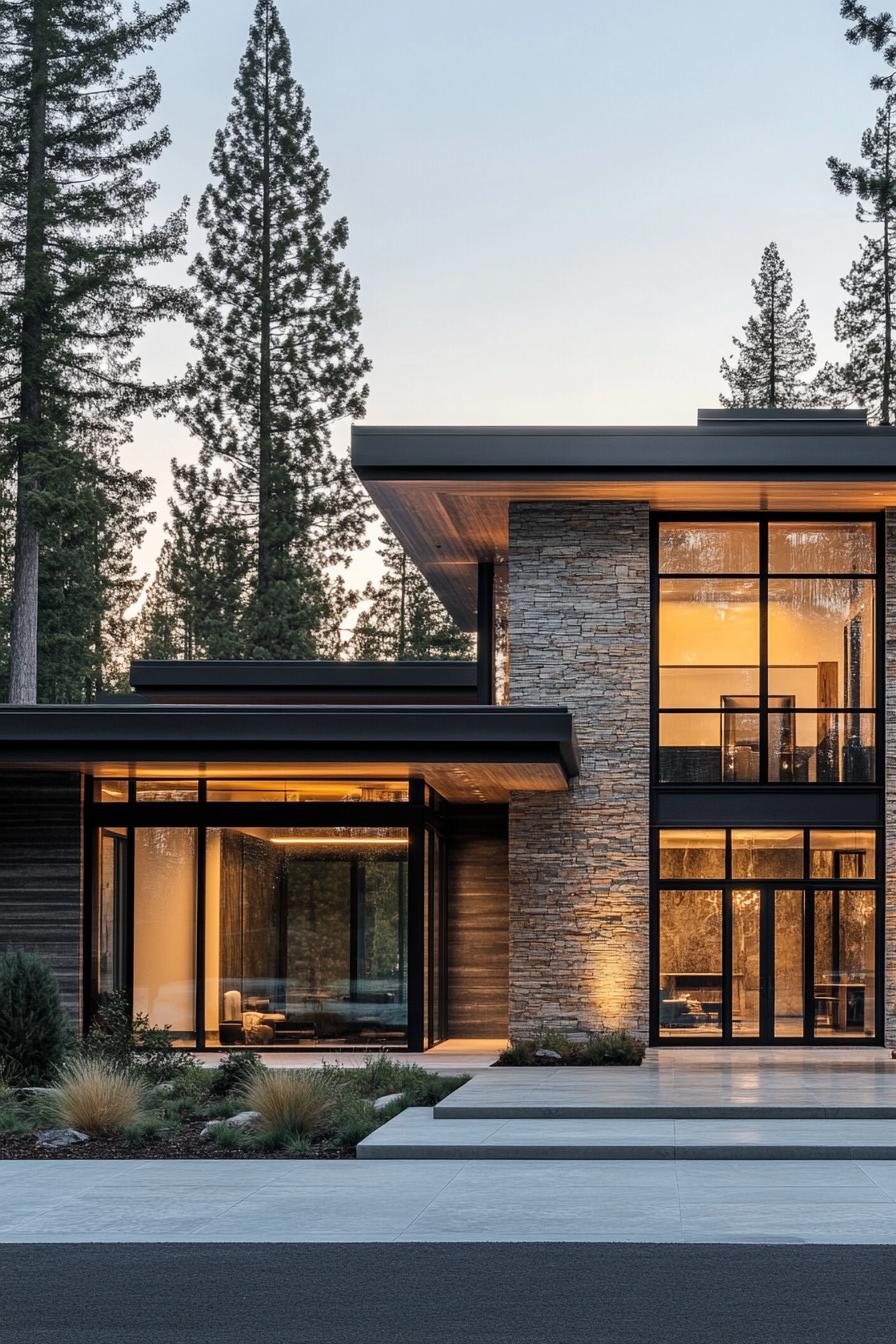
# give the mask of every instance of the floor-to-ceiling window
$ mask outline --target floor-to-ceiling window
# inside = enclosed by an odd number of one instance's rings
[[[737,517],[661,518],[655,522],[652,976],[653,1035],[659,1042],[867,1042],[881,1038],[882,780],[879,677],[880,637],[878,522],[872,518]]]
[[[661,784],[870,784],[876,780],[876,524],[871,521],[762,521],[660,521],[658,528],[657,625],[657,782]]]
[[[90,931],[90,997],[96,1008],[115,990],[127,989],[136,1011],[171,1029],[184,1045],[290,1047],[431,1045],[440,1038],[443,1020],[443,861],[439,800],[420,784],[397,781],[295,780],[125,781],[97,779],[89,814],[94,838]]]

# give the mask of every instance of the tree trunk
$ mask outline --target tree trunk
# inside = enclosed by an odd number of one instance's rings
[[[892,205],[892,191],[889,190],[884,203],[883,223],[884,324],[884,340],[881,411],[881,424],[889,426],[891,418],[890,410],[892,370],[892,345],[893,341],[891,287],[891,266],[889,234]],[[888,102],[885,174],[888,189],[891,179],[891,137],[892,113]]]
[[[270,159],[271,125],[270,94],[270,33],[268,16],[265,32],[265,78],[263,123],[261,301],[259,404],[259,471],[258,568],[257,591],[260,596],[268,591],[273,580],[272,567],[273,545],[271,534],[274,522],[273,511],[271,396],[271,238]]]
[[[406,646],[406,604],[407,582],[407,555],[403,550],[401,559],[400,578],[400,594],[399,617],[398,644],[397,656],[399,660],[403,660]]]
[[[39,533],[30,515],[32,456],[41,445],[44,314],[46,300],[45,248],[46,142],[48,61],[47,57],[49,0],[33,0],[32,57],[28,103],[29,135],[25,252],[23,274],[23,316],[20,343],[21,380],[20,389],[20,419],[16,448],[17,476],[16,527],[11,629],[9,701],[15,705],[37,702],[37,641],[39,558]]]

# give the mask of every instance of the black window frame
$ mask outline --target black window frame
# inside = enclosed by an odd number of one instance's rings
[[[861,512],[801,511],[797,512],[727,511],[656,511],[651,514],[650,545],[650,679],[651,715],[650,768],[651,788],[660,792],[741,791],[771,790],[777,793],[790,789],[870,791],[883,788],[885,764],[885,600],[886,514],[882,512]],[[839,714],[872,714],[874,723],[874,781],[781,781],[768,779],[768,715],[781,711],[768,708],[768,581],[802,579],[862,579],[873,581],[875,601],[874,642],[874,707],[852,706],[820,711]],[[660,778],[660,714],[671,716],[718,712],[712,706],[666,709],[660,707],[659,626],[661,581],[668,579],[757,580],[759,584],[759,702],[756,710],[743,711],[759,715],[759,779],[737,780],[661,782]],[[769,573],[768,552],[768,524],[788,523],[863,522],[875,524],[875,573],[829,574]],[[660,574],[659,540],[661,524],[697,525],[709,523],[756,523],[759,527],[759,571],[749,574],[682,572]],[[793,712],[819,713],[807,706]]]
[[[127,877],[124,981],[130,999],[133,1003],[134,937],[134,831],[139,827],[179,827],[196,830],[196,909],[194,957],[196,1045],[187,1048],[198,1053],[229,1048],[205,1042],[205,870],[207,829],[216,827],[262,825],[307,827],[394,826],[408,830],[407,882],[408,886],[407,919],[408,1001],[407,1045],[393,1048],[416,1054],[445,1038],[432,1032],[433,1023],[446,1024],[446,977],[440,964],[438,1005],[433,1002],[433,976],[425,974],[425,958],[430,955],[434,938],[433,917],[442,921],[437,953],[445,961],[445,895],[444,868],[447,831],[445,805],[440,796],[420,779],[409,780],[407,802],[248,802],[208,803],[206,779],[199,779],[196,801],[136,801],[136,776],[129,777],[128,802],[102,802],[95,799],[95,776],[87,775],[84,782],[84,823],[85,827],[82,979],[85,1034],[95,1011],[93,964],[93,918],[97,869],[97,848],[103,828],[123,828],[127,838]],[[438,883],[432,865],[442,865],[442,882]],[[283,1047],[256,1046],[252,1048],[282,1053]],[[305,1049],[327,1049],[318,1043]],[[440,843],[426,843],[427,834]],[[239,778],[238,770],[227,777]]]

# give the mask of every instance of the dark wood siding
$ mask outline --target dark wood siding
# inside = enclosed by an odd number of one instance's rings
[[[83,866],[81,811],[81,781],[78,773],[20,773],[0,775],[0,949],[19,947],[36,952],[50,964],[58,976],[65,1004],[76,1020],[80,1023]]]
[[[447,1035],[453,1037],[506,1037],[508,1026],[509,923],[506,808],[486,807],[452,810],[447,859]]]

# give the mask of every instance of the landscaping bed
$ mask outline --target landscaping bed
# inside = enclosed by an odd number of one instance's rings
[[[125,994],[108,994],[85,1039],[76,1039],[61,1004],[58,986],[48,966],[32,954],[13,949],[0,956],[0,1159],[167,1158],[352,1158],[364,1137],[408,1106],[432,1106],[467,1080],[467,1076],[444,1077],[381,1055],[367,1058],[358,1068],[329,1064],[317,1069],[266,1068],[256,1052],[244,1050],[227,1055],[216,1068],[204,1068],[188,1053],[174,1048],[169,1028],[153,1026],[143,1014],[133,1015]]]
[[[574,1039],[562,1032],[546,1028],[530,1039],[513,1041],[499,1056],[492,1067],[559,1067],[641,1066],[646,1052],[646,1043],[623,1030],[597,1032],[580,1039]]]

